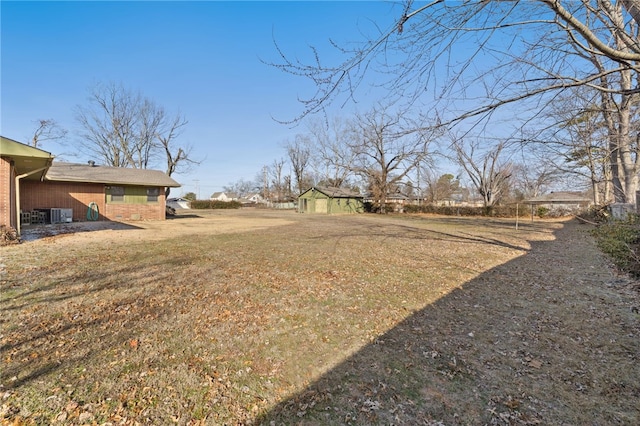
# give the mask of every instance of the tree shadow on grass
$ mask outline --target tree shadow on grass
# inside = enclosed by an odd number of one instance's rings
[[[0,313],[0,320],[5,315],[19,315],[23,318],[18,326],[14,323],[10,328],[5,323],[0,337],[0,354],[3,364],[0,374],[0,387],[6,390],[16,389],[26,384],[34,382],[43,376],[50,376],[60,371],[67,371],[92,362],[93,358],[102,354],[115,347],[122,347],[140,331],[135,329],[139,323],[173,314],[170,307],[153,302],[154,296],[164,293],[163,287],[171,286],[170,272],[165,268],[166,261],[150,259],[143,259],[145,267],[155,271],[152,282],[137,289],[131,287],[130,282],[121,278],[130,276],[138,270],[138,266],[126,264],[107,272],[90,269],[83,274],[76,274],[68,282],[57,278],[46,284],[33,283],[33,288],[17,290],[15,294],[3,298]],[[81,344],[84,335],[100,335],[99,339],[92,339],[88,345]],[[77,301],[91,296],[93,304],[83,305]],[[34,312],[28,316],[23,312]],[[0,324],[9,322],[2,319]]]
[[[173,221],[177,221],[196,218],[200,218],[204,217],[197,214],[191,213],[179,213],[181,214],[176,214],[171,216],[167,216],[166,219],[169,220]]]
[[[533,242],[527,254],[490,270],[413,314],[336,366],[298,393],[289,397],[255,420],[255,424],[388,424],[405,425],[498,424],[636,424],[640,418],[640,370],[637,365],[640,348],[637,320],[626,306],[619,291],[607,284],[611,277],[605,261],[584,229],[572,222],[557,231],[553,241]]]
[[[454,243],[471,244],[477,243],[493,245],[500,247],[517,250],[527,250],[521,246],[508,243],[503,239],[460,231],[454,232],[447,232],[431,227],[422,228],[409,225],[403,222],[381,225],[369,222],[364,224],[355,222],[354,231],[350,233],[342,233],[338,235],[333,235],[336,239],[337,244],[344,239],[363,236],[380,238],[383,240],[406,240],[410,243],[417,241],[429,242],[434,241],[446,241]],[[458,224],[468,227],[470,223],[468,219],[459,221],[446,219],[434,221],[430,220],[424,222],[430,225],[439,224],[448,229],[454,228]],[[507,228],[513,229],[511,225],[503,222],[491,223],[483,219],[481,227],[489,229],[493,228],[502,232]],[[521,228],[528,232],[535,232],[542,228],[536,225],[529,225]],[[324,234],[314,238],[324,239],[328,236]],[[330,235],[330,230],[326,233]]]

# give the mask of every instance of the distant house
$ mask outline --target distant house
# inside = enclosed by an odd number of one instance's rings
[[[531,205],[532,217],[534,213],[534,207],[545,207],[552,211],[557,210],[572,211],[576,211],[589,206],[593,201],[579,193],[571,192],[562,191],[558,192],[553,192],[539,196],[524,200],[522,203]]]
[[[395,212],[402,212],[405,205],[413,203],[410,197],[398,190],[387,195],[385,202],[386,204],[391,206]]]
[[[455,191],[447,197],[437,200],[431,204],[439,206],[460,207],[484,207],[484,200],[478,196],[474,196],[469,193],[468,189],[464,188]]]
[[[343,188],[327,187],[312,187],[300,195],[298,199],[298,213],[321,213],[325,214],[346,213],[362,213],[364,210],[363,197],[359,194]]]
[[[405,205],[410,204],[414,204],[415,200],[403,193],[399,190],[391,192],[386,196],[384,201],[387,211],[402,212]],[[370,203],[378,203],[380,199],[372,193],[368,193],[364,200],[365,202]]]
[[[0,225],[9,226],[20,231],[20,225],[30,223],[33,216],[28,213],[41,212],[45,217],[39,216],[38,223],[51,221],[52,210],[63,211],[74,221],[97,220],[165,220],[165,188],[170,187],[175,188],[181,185],[163,172],[155,170],[99,166],[92,162],[88,164],[81,164],[54,162],[51,154],[10,139],[2,137],[0,147]]]
[[[261,203],[265,202],[263,197],[260,193],[256,192],[248,195],[242,199],[250,203]]]
[[[227,202],[230,201],[234,201],[238,200],[238,195],[232,192],[215,192],[211,195],[210,200],[223,201]]]

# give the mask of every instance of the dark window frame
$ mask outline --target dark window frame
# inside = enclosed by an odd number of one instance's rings
[[[125,188],[122,186],[111,186],[110,189],[110,201],[113,202],[124,202],[125,200]]]
[[[160,192],[160,188],[156,187],[151,187],[146,189],[147,197],[147,202],[150,203],[152,202],[155,203],[159,201]]]

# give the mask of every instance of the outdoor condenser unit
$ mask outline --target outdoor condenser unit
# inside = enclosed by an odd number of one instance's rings
[[[61,209],[61,217],[63,221],[63,222],[70,223],[72,222],[73,218],[73,213],[72,209]]]
[[[68,223],[72,222],[73,214],[72,209],[52,208],[50,211],[50,219],[51,223]]]

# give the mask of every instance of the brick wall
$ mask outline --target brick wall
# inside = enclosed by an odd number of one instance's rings
[[[117,221],[128,220],[165,220],[165,211],[160,204],[164,205],[164,203],[162,202],[158,204],[106,204],[106,215],[111,220]]]
[[[23,182],[21,186],[21,203],[24,211],[51,208],[72,208],[74,221],[86,221],[89,206],[93,201],[98,206],[99,220],[127,221],[132,220],[165,220],[165,203],[163,190],[160,191],[157,204],[106,204],[105,199],[105,184],[99,184],[55,182]]]
[[[28,211],[37,209],[60,208],[73,209],[73,221],[85,221],[88,207],[91,202],[95,202],[98,206],[100,214],[99,221],[108,219],[103,215],[105,203],[104,184],[67,183],[61,182],[43,182],[23,181],[20,186],[21,194],[21,203],[23,211]]]
[[[14,211],[13,206],[15,206],[15,173],[13,168],[9,159],[0,158],[0,225],[5,225],[13,228],[17,228],[17,212]]]

